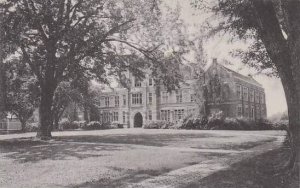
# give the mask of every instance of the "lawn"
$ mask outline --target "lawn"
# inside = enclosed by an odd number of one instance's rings
[[[125,129],[120,130],[61,132],[54,133],[54,140],[46,141],[35,140],[32,134],[0,136],[0,187],[128,187],[196,187],[200,185],[206,187],[219,187],[220,184],[208,183],[213,181],[222,182],[222,177],[219,173],[232,169],[236,170],[239,163],[244,164],[253,158],[258,157],[268,151],[277,151],[281,146],[285,133],[281,131],[202,131],[168,130]],[[245,175],[247,171],[242,169],[241,172]]]

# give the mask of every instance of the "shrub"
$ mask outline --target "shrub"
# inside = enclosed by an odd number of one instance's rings
[[[288,126],[288,120],[279,120],[281,121],[273,122],[272,125],[272,129],[275,130],[287,130]]]
[[[71,122],[67,120],[60,122],[59,127],[60,130],[65,130],[78,129],[80,124],[76,121],[72,122]]]
[[[178,126],[180,129],[204,129],[204,128],[206,125],[208,121],[207,118],[203,117],[186,117],[188,118],[184,118],[182,122],[180,122],[178,123],[182,125]]]
[[[240,128],[239,130],[256,130],[256,122],[248,120],[249,119],[241,118],[236,118],[237,121]]]
[[[99,130],[110,129],[123,128],[123,125],[122,124],[114,123],[107,122],[105,123],[101,123],[98,121],[91,121],[90,123],[86,124],[82,127],[82,129],[89,130]]]
[[[224,123],[222,129],[223,130],[242,130],[242,128],[238,121],[236,120],[238,119],[232,118],[225,118]]]
[[[86,121],[75,121],[72,123],[76,123],[80,129],[81,128],[82,128],[86,126]]]
[[[144,129],[168,129],[172,127],[173,125],[174,127],[174,123],[166,121],[152,121],[148,123],[143,126]]]
[[[281,122],[273,123],[264,119],[262,119],[256,122],[252,120],[245,118],[232,118],[226,117],[226,119],[222,111],[211,114],[208,119],[207,119],[203,117],[202,118],[198,117],[188,116],[176,125],[173,127],[180,129],[190,129],[211,130],[286,130],[287,124],[287,122]]]
[[[273,125],[272,125],[273,123],[269,121],[264,119],[260,119],[257,123],[257,128],[256,126],[257,130],[271,130],[273,129]]]
[[[94,130],[105,129],[102,127],[104,127],[100,122],[96,121],[92,121],[90,122],[83,127],[81,128],[88,130]]]
[[[38,130],[38,123],[28,123],[27,125],[26,123],[25,131],[28,132],[37,132]]]
[[[119,123],[112,123],[111,126],[112,129],[117,129],[124,128],[124,125]]]

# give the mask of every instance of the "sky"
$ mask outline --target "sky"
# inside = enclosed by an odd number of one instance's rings
[[[243,42],[233,44],[228,42],[228,38],[225,36],[221,37],[215,37],[208,40],[204,42],[204,49],[207,56],[208,63],[212,62],[212,58],[217,58],[219,63],[223,64],[223,62],[228,61],[232,63],[231,65],[226,64],[225,66],[235,71],[244,75],[251,74],[258,82],[262,84],[265,90],[266,96],[267,111],[268,117],[277,114],[285,112],[287,108],[286,102],[282,85],[280,79],[273,77],[271,78],[264,75],[259,74],[252,68],[248,67],[241,63],[241,59],[231,57],[229,54],[230,51],[239,47],[243,48],[248,45],[241,43]],[[199,27],[206,16],[206,14],[201,12],[200,10],[196,10],[190,6],[191,0],[164,0],[165,3],[171,6],[175,7],[178,3],[182,6],[181,13],[181,17],[188,26],[189,24],[189,31],[192,33],[197,34],[198,30],[200,35],[200,27]]]

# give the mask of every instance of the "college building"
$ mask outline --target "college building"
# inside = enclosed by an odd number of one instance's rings
[[[127,73],[127,77],[132,84],[128,89],[120,86],[109,91],[103,92],[100,97],[99,107],[100,119],[101,122],[114,122],[122,124],[129,128],[136,127],[142,127],[146,122],[158,120],[175,122],[185,117],[186,115],[199,112],[204,100],[210,113],[222,111],[226,117],[242,117],[253,120],[258,120],[266,117],[267,114],[266,109],[264,87],[250,76],[244,76],[219,64],[215,58],[212,64],[205,70],[201,70],[202,74],[199,77],[199,70],[196,70],[196,66],[188,65],[180,67],[180,71],[184,79],[177,90],[169,92],[163,85],[156,85],[149,74],[146,75],[144,80],[140,81],[134,77],[131,73]]]

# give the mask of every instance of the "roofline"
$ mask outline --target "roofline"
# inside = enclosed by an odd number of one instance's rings
[[[235,73],[243,77],[248,77],[235,71],[226,67],[223,65],[217,62],[212,62],[207,68],[205,71],[206,72],[214,65],[212,64],[216,64],[224,68],[228,71]],[[262,85],[263,84],[261,84],[253,78],[251,76],[251,80],[252,79],[254,83],[248,81],[248,80],[237,77],[239,76],[231,75],[234,77],[247,82],[251,84],[255,85],[262,88],[263,89],[264,89]]]

